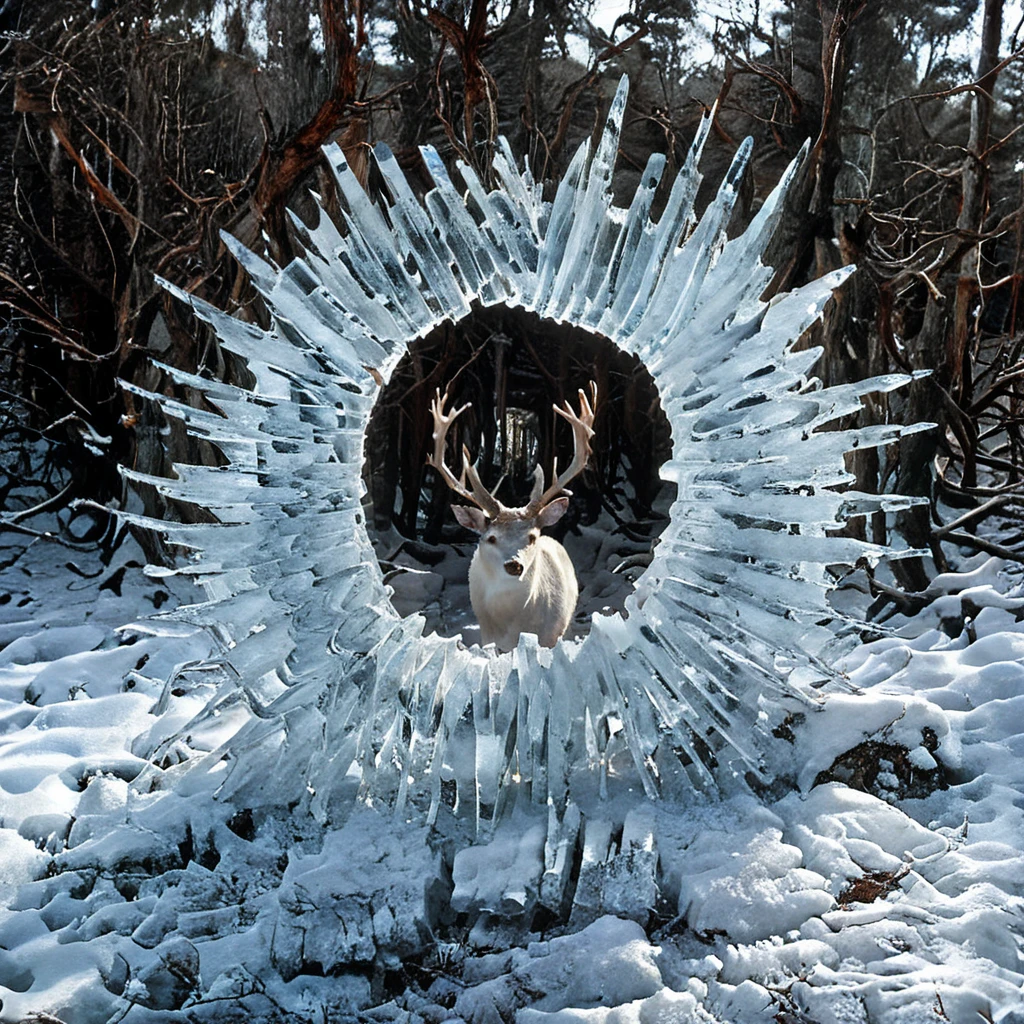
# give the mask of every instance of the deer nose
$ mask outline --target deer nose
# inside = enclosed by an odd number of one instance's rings
[[[509,559],[504,564],[504,568],[507,573],[514,577],[518,577],[522,575],[524,568],[521,562],[516,559]]]

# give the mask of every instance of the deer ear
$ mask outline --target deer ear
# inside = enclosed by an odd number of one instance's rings
[[[488,519],[482,510],[467,506],[453,505],[451,510],[460,524],[464,527],[478,533],[482,533],[488,528]]]
[[[540,512],[537,517],[538,526],[542,528],[550,526],[557,522],[564,515],[568,508],[570,499],[563,496],[552,501],[545,506]]]

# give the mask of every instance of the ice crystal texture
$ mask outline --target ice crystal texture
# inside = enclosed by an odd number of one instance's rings
[[[434,821],[448,811],[479,823],[496,819],[519,800],[565,808],[579,785],[606,790],[610,771],[638,778],[649,795],[771,772],[760,738],[778,701],[814,700],[812,682],[829,677],[825,651],[835,639],[826,565],[882,557],[886,550],[834,534],[848,515],[898,507],[907,500],[849,492],[843,453],[896,440],[902,428],[888,424],[856,430],[824,429],[858,408],[862,395],[902,386],[909,378],[895,375],[826,389],[809,375],[820,351],[793,348],[850,270],[840,270],[766,305],[759,298],[772,275],[760,259],[773,230],[793,166],[744,232],[730,241],[725,234],[751,145],[747,139],[703,217],[694,216],[698,160],[711,123],[705,118],[656,222],[650,214],[667,159],[653,154],[628,209],[615,207],[610,189],[628,86],[621,82],[598,145],[581,145],[550,203],[503,140],[493,165],[500,186],[490,191],[462,164],[459,188],[432,147],[421,150],[435,187],[419,202],[386,145],[373,151],[391,200],[370,200],[336,145],[325,150],[341,196],[343,223],[295,224],[308,250],[282,270],[226,238],[273,316],[269,331],[237,319],[168,285],[250,367],[256,382],[251,391],[165,368],[180,383],[204,393],[222,415],[132,387],[221,449],[231,463],[224,467],[176,466],[177,480],[142,477],[165,493],[209,508],[218,524],[157,524],[174,541],[196,552],[177,572],[195,576],[207,595],[185,613],[221,636],[236,678],[206,710],[241,722],[230,741],[202,763],[218,773],[221,797],[252,807],[267,803],[299,805],[324,821],[357,795]],[[410,344],[443,321],[466,318],[474,302],[515,306],[601,333],[641,359],[653,376],[672,429],[673,451],[661,474],[679,487],[670,522],[622,615],[594,616],[588,636],[544,650],[527,634],[509,655],[424,632],[424,618],[396,614],[368,536],[360,503],[364,432],[376,394]]]

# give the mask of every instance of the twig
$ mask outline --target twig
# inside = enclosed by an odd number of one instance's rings
[[[933,531],[933,535],[940,539],[970,522],[987,516],[1004,505],[1014,503],[1024,503],[1024,497],[1010,494],[1000,494],[990,499],[976,508],[970,510],[951,522]]]
[[[55,495],[31,507],[3,518],[3,522],[9,525],[14,525],[25,519],[61,505],[74,486],[74,481],[67,484]]]
[[[943,541],[956,544],[960,546],[971,547],[995,556],[1019,563],[1024,564],[1024,553],[1006,547],[966,533],[951,533],[943,537]]]
[[[980,83],[983,79],[978,80],[948,89],[936,92],[899,97],[882,108],[879,118],[896,106],[905,102],[947,98],[964,92],[975,91],[985,92]],[[983,78],[987,78],[998,73],[1010,64],[1024,57],[1024,47],[1016,51],[997,64]],[[990,95],[985,93],[990,99]]]
[[[74,550],[92,550],[95,546],[92,542],[80,543],[69,541],[49,531],[39,531],[21,525],[4,516],[0,516],[0,531],[6,529],[52,543],[56,543]]]

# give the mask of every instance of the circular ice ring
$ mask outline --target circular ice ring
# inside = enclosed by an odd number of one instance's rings
[[[203,391],[221,415],[140,390],[226,453],[229,467],[177,467],[179,481],[156,480],[164,492],[210,508],[220,525],[155,524],[198,553],[186,570],[206,586],[208,600],[184,613],[222,632],[252,715],[220,752],[224,794],[246,793],[251,805],[289,792],[322,818],[353,795],[420,810],[430,822],[446,809],[488,821],[519,798],[564,807],[575,786],[606,788],[617,758],[631,761],[647,795],[768,771],[758,740],[779,700],[813,700],[812,683],[828,677],[828,564],[882,557],[887,549],[835,535],[848,514],[898,507],[897,499],[834,490],[850,481],[841,456],[851,448],[887,444],[901,434],[896,425],[830,432],[821,428],[858,408],[862,394],[899,387],[910,378],[896,375],[826,389],[808,375],[820,352],[793,347],[852,268],[844,268],[766,305],[759,300],[772,275],[760,262],[796,161],[741,236],[724,237],[752,140],[745,140],[717,194],[698,221],[693,215],[698,159],[712,122],[705,117],[656,223],[649,216],[666,157],[651,156],[628,210],[613,205],[610,185],[628,88],[622,80],[596,150],[580,146],[550,204],[502,139],[493,166],[501,187],[487,191],[469,166],[459,165],[467,191],[458,192],[434,149],[421,149],[435,187],[418,202],[386,145],[373,151],[391,202],[369,199],[336,144],[324,149],[344,205],[341,230],[324,214],[314,228],[295,222],[307,252],[281,270],[223,236],[261,294],[273,321],[270,331],[238,320],[164,282],[214,328],[223,346],[245,358],[257,382],[250,391],[165,368],[180,383]],[[588,636],[544,650],[530,634],[508,655],[423,633],[423,619],[396,614],[371,547],[360,507],[363,437],[375,395],[411,342],[446,319],[463,319],[474,302],[515,306],[605,334],[651,371],[673,430],[673,456],[661,471],[679,487],[668,527],[624,614],[595,618]]]

